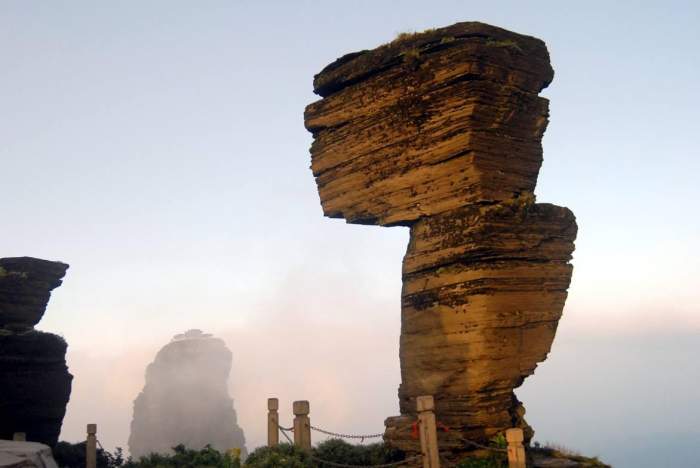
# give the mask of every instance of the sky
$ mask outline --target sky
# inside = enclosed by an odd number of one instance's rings
[[[689,462],[691,446],[700,444],[698,396],[700,335],[697,241],[700,237],[697,124],[700,101],[700,7],[696,2],[318,1],[130,1],[116,2],[5,0],[0,2],[0,169],[4,201],[0,208],[0,256],[33,256],[71,264],[63,285],[55,291],[39,329],[61,334],[69,343],[67,359],[75,380],[61,438],[79,441],[87,423],[95,422],[105,447],[126,446],[133,400],[143,385],[145,367],[173,335],[197,327],[224,339],[234,355],[230,389],[251,449],[264,443],[266,397],[278,396],[283,409],[297,399],[310,399],[313,420],[335,431],[381,432],[384,418],[397,414],[400,271],[408,237],[407,229],[349,225],[323,217],[309,163],[310,134],[303,127],[303,107],[319,98],[312,93],[312,76],[344,53],[375,47],[403,33],[475,19],[545,40],[556,76],[542,95],[550,99],[550,123],[544,138],[544,160],[536,191],[538,200],[572,208],[579,226],[570,294],[551,354],[517,392],[539,439],[563,445],[622,467],[679,466]]]

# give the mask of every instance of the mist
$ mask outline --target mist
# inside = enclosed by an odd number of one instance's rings
[[[328,275],[331,280],[314,279],[318,293],[316,305],[305,306],[298,301],[305,293],[303,285],[311,277],[299,275],[279,289],[255,318],[238,327],[210,331],[224,340],[233,353],[233,366],[228,384],[249,451],[266,443],[266,398],[279,397],[281,426],[292,425],[292,400],[309,399],[313,424],[334,431],[354,433],[382,433],[384,418],[398,414],[397,390],[400,379],[398,344],[400,326],[398,288],[394,300],[379,300],[365,297],[341,286],[349,277]],[[580,328],[577,312],[566,310],[549,357],[516,392],[527,408],[527,420],[536,430],[535,440],[562,445],[582,453],[598,456],[617,467],[663,467],[662,460],[689,460],[691,447],[700,440],[695,422],[700,415],[696,402],[700,371],[693,361],[700,350],[700,333],[691,329],[683,330],[670,324],[664,329],[634,328],[625,333]],[[162,345],[154,340],[125,352],[109,355],[70,348],[69,365],[76,379],[62,433],[64,439],[77,441],[83,439],[85,424],[93,420],[98,423],[98,435],[106,448],[126,447],[133,400],[143,386],[145,368]],[[313,319],[304,310],[320,308],[328,312]],[[315,443],[326,437],[313,433]]]

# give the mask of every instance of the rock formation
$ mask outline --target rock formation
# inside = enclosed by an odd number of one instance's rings
[[[562,312],[572,272],[571,259],[577,227],[571,210],[553,205],[535,203],[534,191],[542,159],[541,140],[548,121],[548,100],[537,95],[554,77],[543,41],[480,23],[459,23],[446,28],[403,36],[377,49],[349,54],[335,61],[314,77],[314,91],[323,98],[305,108],[305,125],[314,134],[310,165],[316,180],[324,214],[350,223],[410,226],[410,240],[403,264],[400,407],[402,416],[387,419],[386,442],[412,452],[418,444],[404,428],[414,420],[416,396],[434,395],[438,421],[451,429],[440,433],[440,449],[465,447],[459,437],[482,442],[512,426],[524,427],[528,439],[533,434],[523,419],[524,411],[513,392],[548,354]]]
[[[239,447],[245,455],[245,438],[242,430],[237,423],[237,416],[227,389],[227,383],[233,356],[222,341],[198,330],[190,330],[183,334],[176,335],[171,342],[162,348],[147,369],[145,386],[134,402],[134,411],[129,440],[129,449],[132,456],[136,458],[152,453],[169,453],[171,448],[182,443],[188,448],[199,449],[208,444],[221,451]]]
[[[0,439],[11,439],[14,432],[25,432],[29,441],[39,442],[52,446],[57,442],[71,389],[72,376],[68,371],[65,359],[67,344],[60,336],[33,330],[44,314],[52,290],[61,285],[61,280],[68,268],[66,264],[27,257],[0,259]]]

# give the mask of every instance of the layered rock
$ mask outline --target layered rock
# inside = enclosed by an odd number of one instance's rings
[[[29,441],[39,442],[52,446],[57,442],[71,389],[72,377],[67,368],[65,358],[67,344],[61,337],[32,329],[44,314],[52,290],[59,286],[69,265],[27,257],[0,259],[0,389],[0,439],[11,439],[14,432],[25,432]]]
[[[548,121],[548,101],[537,95],[554,77],[543,41],[480,23],[459,23],[452,26],[415,35],[403,35],[381,48],[346,55],[322,70],[314,79],[314,91],[324,98],[306,107],[305,124],[315,137],[311,149],[312,166],[325,216],[345,218],[349,223],[410,226],[410,240],[403,266],[400,409],[403,416],[387,419],[386,441],[406,450],[415,450],[416,442],[404,428],[413,418],[417,395],[434,395],[438,420],[452,429],[441,435],[441,447],[464,447],[459,438],[483,441],[512,426],[526,427],[524,410],[512,392],[549,352],[566,297],[572,271],[570,261],[577,228],[573,214],[567,208],[535,203],[534,191],[542,159],[541,139]]]
[[[181,444],[193,449],[199,449],[208,444],[217,450],[224,451],[233,448],[240,448],[245,455],[245,436],[238,423],[232,400],[228,393],[227,384],[232,362],[232,355],[222,340],[213,337],[198,330],[191,330],[183,334],[176,335],[171,342],[161,349],[146,370],[146,382],[143,390],[134,401],[134,411],[129,440],[129,449],[132,456],[136,458],[152,453],[169,453],[172,447]]]

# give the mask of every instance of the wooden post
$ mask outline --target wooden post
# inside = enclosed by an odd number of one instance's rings
[[[436,420],[434,410],[434,401],[433,396],[420,396],[416,399],[419,424],[419,431],[423,461],[423,468],[440,468],[437,435]]]
[[[294,443],[303,450],[311,451],[310,417],[309,419],[310,406],[308,401],[295,401],[293,404],[293,412],[295,416],[294,421]]]
[[[13,435],[13,441],[26,441],[26,433],[24,432],[15,432]]]
[[[510,428],[512,429],[507,429],[505,434],[508,445],[507,451],[508,457],[509,468],[526,468],[526,459],[525,450],[523,444],[524,436],[521,428]]]
[[[267,434],[268,447],[273,447],[279,445],[279,417],[278,412],[279,402],[277,398],[268,398],[268,436]]]
[[[86,468],[96,468],[96,444],[97,440],[96,435],[96,424],[87,424],[86,456]]]

